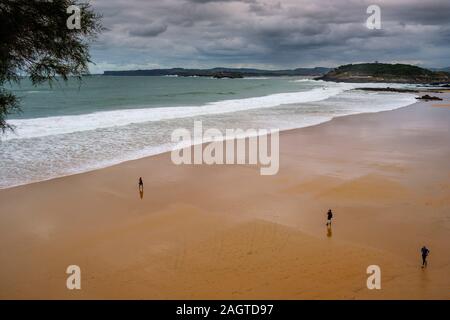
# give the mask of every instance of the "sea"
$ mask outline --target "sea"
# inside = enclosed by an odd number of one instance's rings
[[[406,106],[415,102],[415,95],[408,93],[376,92],[365,91],[358,89],[364,87],[381,87],[414,88],[414,85],[387,84],[356,84],[327,82],[299,77],[288,77],[228,79],[217,79],[201,77],[137,77],[92,75],[84,77],[81,81],[73,79],[35,86],[27,79],[6,88],[13,91],[21,100],[22,112],[9,115],[8,122],[16,128],[0,137],[0,188],[6,188],[88,171],[172,150],[176,144],[170,140],[173,130],[180,128],[192,129],[195,121],[202,120],[204,129],[217,128],[223,132],[227,129],[274,129],[285,130],[316,125],[330,120],[335,117],[354,114],[387,111]]]

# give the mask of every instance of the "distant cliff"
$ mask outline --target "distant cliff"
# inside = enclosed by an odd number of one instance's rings
[[[331,71],[319,78],[320,80],[339,82],[379,82],[402,83],[425,84],[442,84],[450,82],[450,74],[442,71],[433,71],[415,66],[411,65],[403,64],[366,63],[362,64],[351,64],[341,66]]]
[[[182,68],[164,69],[142,70],[112,71],[105,71],[104,76],[180,76],[187,77],[191,76],[204,77],[227,78],[257,77],[268,76],[272,77],[279,76],[321,76],[331,70],[330,68],[317,67],[315,68],[301,68],[290,70],[265,70],[245,68],[224,68],[202,69],[186,69]]]

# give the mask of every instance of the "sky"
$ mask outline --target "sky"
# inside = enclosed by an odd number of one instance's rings
[[[227,67],[252,67],[270,69],[277,69],[305,67],[335,67],[342,64],[365,62],[409,63],[425,67],[450,67],[450,0],[444,0],[346,0],[123,0],[90,0],[93,9],[103,15],[103,24],[106,29],[91,46],[91,54],[94,64],[89,65],[92,73],[101,73],[106,70],[127,70],[177,67],[194,68]],[[366,23],[370,15],[366,11],[370,5],[378,5],[381,12],[381,29],[368,29]]]

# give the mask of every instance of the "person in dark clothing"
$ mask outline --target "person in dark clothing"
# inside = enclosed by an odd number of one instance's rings
[[[427,265],[427,258],[430,252],[430,250],[425,246],[424,245],[421,249],[422,259],[422,268],[426,267]]]
[[[139,182],[138,183],[140,196],[141,200],[143,198],[144,186],[143,181],[141,176],[139,179]]]
[[[327,221],[326,225],[329,226],[331,226],[331,222],[333,217],[333,214],[330,208],[327,214]]]

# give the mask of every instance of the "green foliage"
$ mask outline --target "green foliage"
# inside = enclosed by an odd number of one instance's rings
[[[427,69],[421,68],[416,66],[404,64],[395,64],[373,63],[366,63],[362,64],[352,64],[341,66],[336,69],[337,72],[352,72],[353,74],[369,76],[382,76],[386,75],[399,76],[416,76],[433,75],[433,72]]]
[[[450,74],[445,72],[437,72],[411,65],[403,64],[388,64],[375,62],[375,63],[350,64],[341,66],[331,71],[319,79],[330,81],[347,82],[384,82],[426,84],[444,84],[450,82]]]
[[[3,133],[7,130],[13,130],[13,127],[7,123],[6,122],[6,117],[7,115],[12,113],[17,112],[20,110],[19,106],[19,102],[17,98],[11,93],[1,88],[0,89],[0,129]]]
[[[70,0],[0,0],[0,87],[7,83],[19,83],[22,76],[28,76],[34,84],[46,82],[50,83],[59,76],[65,81],[71,76],[79,77],[88,72],[88,65],[90,58],[88,45],[103,28],[100,23],[101,17],[94,12],[88,3]],[[0,92],[0,128],[3,132],[11,128],[6,122],[6,116],[19,109],[18,99],[11,93],[2,88]],[[81,10],[81,28],[70,30],[66,25],[68,17],[67,8],[72,5],[77,5]]]

